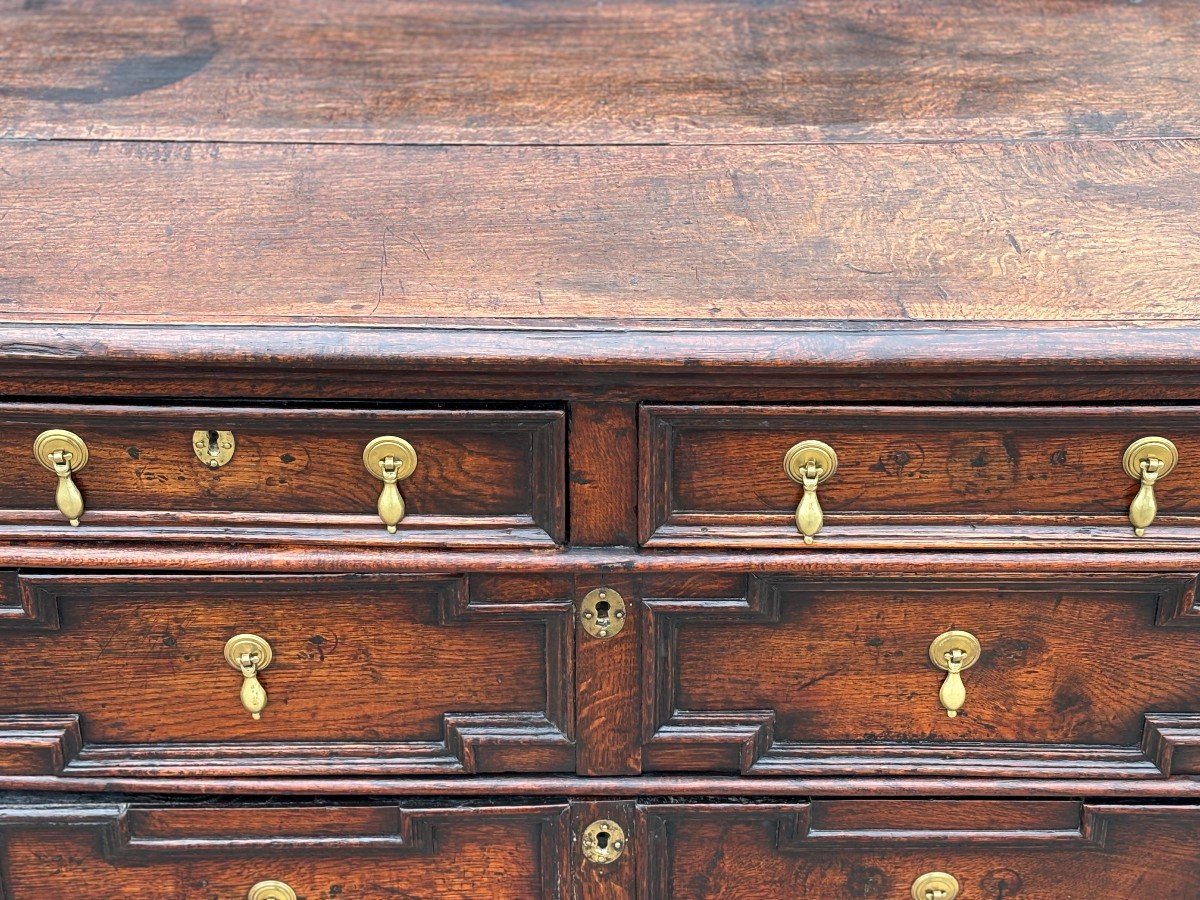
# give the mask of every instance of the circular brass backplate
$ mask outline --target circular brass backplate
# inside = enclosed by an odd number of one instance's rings
[[[955,649],[960,649],[963,653],[961,669],[968,669],[978,661],[981,655],[981,646],[979,640],[972,634],[966,631],[952,630],[938,635],[930,645],[928,653],[931,661],[934,665],[943,670],[948,670],[946,655]]]
[[[784,470],[791,479],[797,483],[802,483],[804,470],[811,459],[821,471],[818,477],[818,483],[824,482],[837,471],[838,461],[836,453],[829,445],[817,440],[806,440],[796,444],[787,451],[784,460]]]
[[[247,896],[247,900],[297,900],[297,894],[290,886],[283,882],[274,880],[258,882],[250,890]]]
[[[384,460],[390,455],[397,461],[397,479],[402,480],[409,477],[415,470],[417,462],[417,454],[412,444],[401,438],[393,436],[380,436],[370,441],[366,446],[363,453],[364,465],[371,474],[382,480],[381,467]]]
[[[584,829],[581,839],[584,855],[591,862],[607,865],[621,857],[626,847],[626,838],[623,829],[616,823],[610,820],[602,819],[593,822]]]
[[[257,656],[256,668],[260,671],[268,667],[273,657],[273,652],[268,642],[263,638],[253,634],[240,634],[228,639],[224,649],[224,656],[231,667],[240,670],[239,660],[244,653],[249,653],[252,657]]]
[[[34,450],[35,458],[46,468],[54,472],[53,454],[60,450],[70,453],[70,468],[72,472],[81,470],[88,462],[88,451],[85,443],[77,434],[61,429],[52,429],[43,432],[35,439]]]
[[[1141,461],[1151,458],[1156,458],[1162,461],[1162,466],[1158,472],[1160,478],[1167,475],[1176,465],[1179,457],[1176,446],[1168,439],[1155,436],[1148,436],[1136,440],[1126,449],[1123,459],[1123,467],[1130,478],[1140,481],[1142,476]]]
[[[622,596],[616,591],[610,588],[599,588],[589,591],[584,597],[580,610],[581,623],[586,633],[593,637],[601,639],[611,638],[621,631],[626,621],[626,607]]]
[[[915,900],[954,900],[960,890],[960,885],[956,878],[948,873],[940,872],[929,872],[918,877],[911,887],[911,897]]]

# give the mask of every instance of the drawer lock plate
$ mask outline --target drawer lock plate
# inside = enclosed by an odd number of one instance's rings
[[[626,837],[622,827],[612,820],[602,819],[591,823],[582,831],[581,840],[584,855],[591,862],[604,865],[613,863],[623,855],[626,845]]]
[[[582,625],[586,633],[592,637],[600,639],[610,638],[621,632],[626,620],[626,607],[622,596],[616,591],[610,588],[598,588],[591,591],[584,597],[579,614]]]

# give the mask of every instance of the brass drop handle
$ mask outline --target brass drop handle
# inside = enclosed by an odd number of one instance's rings
[[[57,475],[58,479],[54,500],[58,509],[68,520],[72,526],[78,526],[84,511],[83,497],[72,475],[84,468],[88,460],[88,448],[79,436],[69,431],[58,429],[43,431],[34,441],[34,456],[43,466]]]
[[[922,875],[915,880],[911,889],[912,900],[955,900],[960,891],[960,885],[955,877],[945,872],[930,872]]]
[[[416,452],[412,444],[402,438],[391,436],[381,436],[370,441],[364,450],[363,457],[365,468],[384,483],[377,502],[377,513],[390,533],[395,533],[398,525],[405,515],[405,503],[396,483],[409,477],[415,470],[417,462]]]
[[[1135,441],[1126,449],[1123,459],[1123,467],[1128,475],[1139,482],[1139,488],[1129,508],[1128,517],[1136,535],[1142,537],[1157,515],[1157,503],[1155,493],[1155,486],[1159,480],[1169,474],[1178,462],[1178,451],[1173,443],[1165,438],[1150,436]]]
[[[297,894],[291,887],[282,881],[268,880],[255,884],[250,890],[247,896],[247,900],[297,900]]]
[[[824,516],[817,494],[818,486],[836,473],[838,464],[837,456],[832,447],[820,441],[808,440],[796,444],[787,451],[784,458],[784,470],[791,479],[802,486],[803,492],[795,514],[796,527],[802,536],[806,545],[813,545],[815,536],[823,527]]]
[[[272,649],[266,640],[254,634],[240,634],[228,639],[224,649],[224,656],[229,665],[241,672],[243,679],[240,692],[240,700],[245,709],[250,712],[254,720],[261,720],[261,713],[267,704],[266,690],[258,679],[258,674],[269,666],[273,657]]]
[[[961,673],[975,664],[981,656],[981,645],[974,635],[966,631],[952,630],[943,633],[934,639],[929,648],[929,658],[934,665],[947,673],[939,692],[939,701],[951,719],[956,717],[966,701],[966,690]]]

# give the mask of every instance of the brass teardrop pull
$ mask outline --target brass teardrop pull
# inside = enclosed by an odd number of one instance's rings
[[[939,692],[939,701],[951,719],[956,717],[966,701],[966,689],[961,673],[975,664],[981,656],[981,645],[974,635],[966,631],[952,630],[943,633],[934,639],[929,648],[929,658],[934,665],[947,673]]]
[[[56,506],[73,526],[78,526],[84,511],[83,497],[73,478],[73,474],[84,468],[88,461],[88,449],[83,440],[77,435],[69,431],[58,429],[43,431],[35,440],[34,456],[44,467],[53,472],[58,478],[55,494]]]
[[[1159,480],[1169,474],[1178,462],[1178,450],[1169,439],[1151,436],[1142,438],[1134,442],[1126,449],[1123,459],[1123,467],[1128,475],[1139,482],[1139,489],[1129,507],[1129,520],[1137,536],[1142,537],[1157,515],[1157,503],[1155,493],[1155,486]]]
[[[953,876],[944,872],[930,872],[922,875],[915,880],[911,888],[911,894],[912,900],[955,900],[961,890],[958,880]]]
[[[247,896],[247,900],[297,900],[297,895],[291,887],[283,882],[275,880],[267,880],[255,884],[250,890]]]
[[[836,453],[830,446],[820,441],[807,440],[796,444],[787,451],[784,460],[784,470],[791,479],[803,487],[803,494],[796,511],[795,520],[797,529],[802,535],[806,545],[813,545],[815,536],[823,527],[824,517],[817,493],[818,486],[836,473],[838,462]]]
[[[377,503],[377,513],[390,533],[396,533],[398,523],[404,518],[406,510],[403,498],[398,488],[398,481],[408,478],[415,470],[417,462],[416,450],[407,440],[393,436],[380,436],[368,443],[363,454],[364,465],[371,474],[384,482]]]
[[[254,634],[240,634],[228,639],[224,649],[224,656],[229,665],[240,672],[244,678],[240,690],[240,700],[245,709],[251,713],[253,719],[259,720],[267,702],[266,690],[258,679],[258,674],[269,666],[273,657],[272,649],[266,640]]]

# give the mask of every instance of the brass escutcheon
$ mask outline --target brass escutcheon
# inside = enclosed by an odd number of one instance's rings
[[[236,450],[236,443],[233,433],[227,430],[195,430],[193,433],[192,446],[197,459],[206,466],[212,468],[218,468],[223,466],[231,460]]]
[[[297,894],[291,887],[282,881],[268,880],[256,884],[248,891],[247,900],[297,900]]]
[[[581,841],[585,857],[591,862],[603,865],[611,864],[621,857],[626,847],[626,836],[621,826],[611,820],[601,819],[591,823],[582,832]]]
[[[51,429],[43,432],[35,439],[34,454],[39,463],[58,476],[55,498],[57,508],[68,520],[72,526],[78,526],[84,511],[83,497],[72,475],[85,467],[89,457],[87,446],[79,436],[70,431],[59,429]]]
[[[960,673],[974,665],[981,657],[981,645],[977,638],[969,632],[958,630],[951,630],[938,635],[929,646],[928,655],[933,665],[948,673],[939,692],[939,699],[949,718],[955,718],[965,702],[966,690]]]
[[[817,495],[818,485],[826,481],[836,473],[838,465],[837,453],[829,445],[817,440],[805,440],[794,445],[785,454],[784,469],[789,478],[803,487],[803,494],[795,514],[796,527],[803,536],[805,544],[811,545],[823,525],[823,513]]]
[[[1178,462],[1179,457],[1177,449],[1171,441],[1161,437],[1149,436],[1138,439],[1128,446],[1123,457],[1123,468],[1129,477],[1139,482],[1139,489],[1129,508],[1128,516],[1136,535],[1142,537],[1157,515],[1157,505],[1155,490],[1156,483],[1170,473]]]
[[[626,620],[626,610],[623,598],[618,592],[610,588],[597,588],[588,592],[582,602],[580,612],[581,623],[586,633],[592,637],[602,639],[610,638],[621,632]]]
[[[412,444],[401,438],[393,436],[381,436],[369,441],[363,452],[364,467],[375,477],[384,482],[377,504],[377,511],[388,532],[395,533],[398,525],[405,515],[405,504],[396,483],[411,476],[417,466],[417,454]]]
[[[240,634],[228,639],[224,649],[224,656],[229,665],[243,674],[240,696],[242,704],[255,720],[259,720],[267,702],[267,693],[258,679],[258,674],[269,666],[273,658],[272,648],[266,640],[254,634]]]
[[[958,896],[960,889],[959,883],[955,877],[945,872],[929,872],[918,877],[914,882],[911,889],[912,900],[953,900]]]

